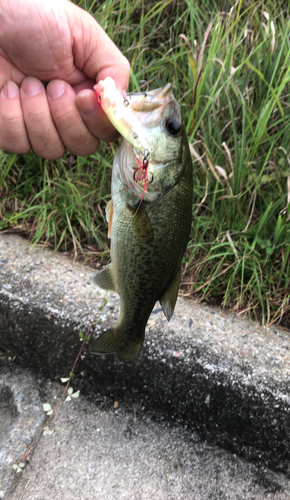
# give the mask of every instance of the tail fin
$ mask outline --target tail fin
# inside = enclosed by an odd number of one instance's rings
[[[127,338],[123,335],[118,326],[115,326],[102,334],[92,345],[90,349],[91,352],[98,355],[105,354],[111,354],[116,353],[118,361],[122,363],[125,362],[128,364],[132,364],[136,360],[138,356],[144,340],[145,333],[134,341]]]

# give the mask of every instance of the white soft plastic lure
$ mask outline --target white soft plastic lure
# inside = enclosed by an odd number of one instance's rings
[[[139,151],[148,158],[149,151],[147,142],[143,128],[139,120],[128,104],[127,98],[122,96],[117,89],[114,80],[110,77],[108,77],[104,80],[99,82],[94,87],[98,101],[103,110],[106,114],[111,122],[123,137]]]

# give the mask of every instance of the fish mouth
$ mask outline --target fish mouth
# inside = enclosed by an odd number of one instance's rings
[[[171,101],[175,99],[173,94],[172,87],[172,83],[167,83],[165,87],[152,90],[144,93],[140,93],[128,94],[126,97],[132,110],[137,116],[142,124],[147,125],[147,127],[150,122],[150,128],[157,126],[156,120],[160,123],[161,118],[163,113],[167,106]],[[144,115],[148,113],[149,114],[146,118]]]
[[[172,84],[170,82],[166,84],[165,87],[153,90],[152,92],[151,90],[152,95],[156,94],[156,97],[160,98],[164,98],[172,88]]]

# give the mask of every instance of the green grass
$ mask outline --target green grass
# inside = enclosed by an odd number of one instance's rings
[[[125,0],[83,1],[77,3],[90,11],[128,58],[132,66],[130,88],[140,90],[141,80],[147,80],[151,89],[171,81],[182,108],[194,160],[194,200],[192,233],[184,261],[183,292],[230,307],[239,312],[246,311],[253,317],[259,317],[265,325],[278,320],[289,326],[290,322],[290,101],[290,27],[288,2],[269,1],[255,2],[241,1],[232,9],[232,2],[185,1],[137,2],[133,3]],[[89,158],[76,158],[73,163],[68,154],[58,161],[46,161],[38,158],[32,153],[22,156],[2,154],[0,158],[0,229],[16,228],[30,234],[34,242],[44,242],[62,250],[69,250],[106,261],[109,255],[104,210],[110,191],[109,182],[111,165],[117,148],[115,144],[101,146],[100,150]]]
[[[0,180],[2,199],[0,213],[0,228],[6,230],[11,228],[25,233],[30,236],[32,242],[46,244],[56,249],[67,251],[73,250],[75,255],[81,254],[103,260],[109,258],[109,250],[106,237],[105,206],[110,197],[110,177],[112,152],[107,150],[102,146],[95,154],[88,158],[75,158],[68,155],[61,159],[52,161],[43,160],[32,153],[21,156],[3,154],[3,163],[5,167],[1,172]]]

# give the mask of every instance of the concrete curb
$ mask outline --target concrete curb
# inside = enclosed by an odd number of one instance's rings
[[[173,319],[168,324],[157,306],[149,321],[144,346],[136,363],[130,367],[116,363],[112,357],[103,358],[90,355],[86,349],[76,368],[72,384],[86,395],[106,406],[117,400],[124,406],[134,407],[136,412],[145,412],[157,419],[180,424],[189,431],[195,431],[211,444],[217,444],[247,459],[262,461],[274,471],[281,471],[289,477],[290,441],[290,332],[275,327],[265,331],[259,325],[220,310],[179,299]],[[55,381],[69,374],[80,346],[78,330],[85,331],[93,320],[104,295],[91,281],[93,271],[74,264],[64,256],[37,248],[31,250],[21,238],[1,234],[0,239],[0,315],[1,321],[0,344],[17,363]],[[102,322],[93,328],[92,335],[96,335],[115,322],[118,314],[118,297],[110,292],[108,303],[100,315]]]

